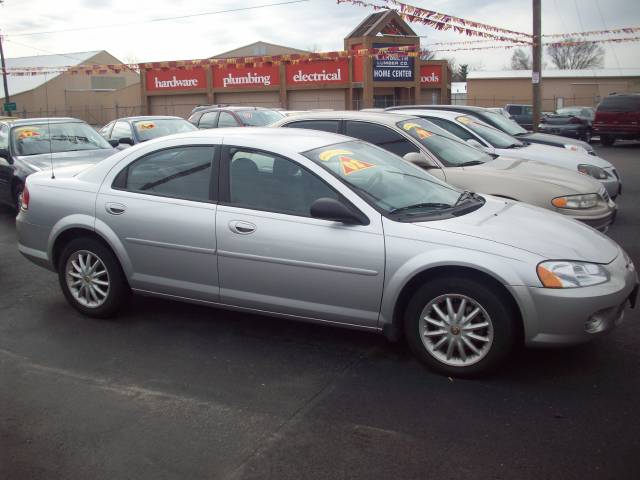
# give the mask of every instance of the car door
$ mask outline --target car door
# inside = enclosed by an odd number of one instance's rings
[[[4,124],[0,124],[0,150],[5,152],[4,155],[0,155],[0,201],[3,202],[13,204],[13,201],[11,189],[11,183],[15,169],[13,164],[13,160],[9,151],[9,127]]]
[[[329,173],[312,171],[297,161],[265,151],[231,145],[224,148],[221,174],[221,200],[217,211],[216,230],[219,251],[220,298],[223,303],[252,309],[326,321],[376,327],[378,319],[384,276],[384,241],[380,214],[368,207],[369,225],[348,225],[310,217],[310,206],[317,198],[332,197],[352,205],[322,176],[334,178]]]
[[[343,134],[351,137],[360,139],[376,145],[403,158],[407,153],[418,152],[431,156],[431,154],[424,149],[418,146],[410,140],[399,133],[386,126],[376,124],[369,122],[349,120],[344,122],[344,129]],[[429,169],[429,173],[441,179],[446,180],[446,174],[444,169],[438,168]]]
[[[103,222],[118,238],[126,251],[130,265],[130,285],[134,289],[181,297],[216,302],[219,294],[217,268],[215,222],[217,183],[218,146],[193,144],[160,149],[156,146],[144,150],[132,161],[111,174],[104,181],[97,198],[96,209],[97,222]]]

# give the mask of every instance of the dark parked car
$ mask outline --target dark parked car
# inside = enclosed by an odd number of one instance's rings
[[[176,133],[182,133],[197,130],[192,124],[180,117],[166,116],[136,116],[117,119],[104,126],[99,132],[102,136],[120,149],[140,143],[149,140]]]
[[[71,165],[77,165],[85,163],[96,163],[116,152],[109,143],[90,126],[81,120],[70,118],[37,118],[33,119],[0,120],[0,202],[18,209],[21,196],[27,176],[38,171],[56,169]]]
[[[541,122],[539,125],[539,131],[546,133],[584,140],[585,142],[590,143],[592,136],[592,125],[595,114],[594,108],[588,107],[573,106],[559,109],[554,113],[541,118]]]
[[[613,145],[616,139],[640,139],[640,93],[616,93],[606,97],[601,101],[596,110],[595,118],[593,124],[593,133],[600,136],[600,142],[604,145]]]
[[[532,130],[533,124],[532,116],[533,114],[533,110],[531,105],[515,104],[507,104],[504,108],[511,116],[517,123],[527,130]]]
[[[474,117],[524,142],[541,144],[573,150],[582,149],[592,155],[597,155],[591,145],[581,140],[557,136],[546,133],[527,131],[512,119],[508,118],[503,114],[495,111],[489,108],[473,106],[447,105],[416,105],[414,106],[390,107],[385,110],[405,110],[409,109],[422,110],[442,110],[459,112],[471,117]]]
[[[209,108],[196,107],[189,118],[189,122],[201,129],[246,126],[267,126],[281,119],[285,116],[282,112],[271,109],[257,107],[239,106],[228,106],[222,107],[214,106]]]

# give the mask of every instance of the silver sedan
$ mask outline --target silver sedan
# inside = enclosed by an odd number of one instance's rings
[[[71,305],[88,316],[107,317],[114,315],[130,292],[383,333],[392,340],[404,335],[416,356],[432,368],[447,375],[468,376],[486,372],[500,364],[518,342],[533,346],[564,345],[587,341],[610,330],[621,321],[627,304],[635,301],[638,278],[631,260],[616,243],[589,227],[552,212],[513,201],[459,191],[404,160],[373,145],[336,134],[292,129],[239,128],[192,132],[152,140],[117,153],[86,171],[74,167],[28,177],[17,224],[20,251],[30,260],[57,273],[62,291]]]

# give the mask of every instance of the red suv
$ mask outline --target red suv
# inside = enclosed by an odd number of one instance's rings
[[[593,123],[593,135],[599,135],[601,144],[608,146],[613,145],[616,139],[640,139],[640,93],[615,93],[604,98],[598,105]]]

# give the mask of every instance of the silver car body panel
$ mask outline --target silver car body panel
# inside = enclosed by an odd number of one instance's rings
[[[120,152],[78,175],[77,170],[61,172],[54,180],[46,172],[31,175],[26,183],[30,191],[29,209],[21,211],[17,219],[19,248],[23,255],[40,265],[53,269],[53,247],[58,236],[72,227],[96,232],[114,250],[133,289],[141,293],[240,310],[369,330],[384,330],[398,320],[399,297],[415,276],[439,267],[468,269],[488,275],[510,292],[519,308],[527,344],[540,346],[582,342],[594,337],[584,331],[583,324],[594,312],[623,305],[637,282],[637,275],[619,247],[611,240],[588,227],[557,214],[526,204],[485,196],[485,205],[471,213],[450,219],[415,223],[400,223],[383,216],[333,175],[299,153],[304,151],[349,140],[343,136],[307,130],[253,128],[201,131],[153,140]],[[369,225],[347,225],[325,220],[259,211],[223,205],[162,198],[142,199],[147,196],[112,190],[112,179],[129,163],[155,149],[185,145],[222,145],[256,147],[285,156],[299,163],[327,182],[369,218]],[[543,288],[535,272],[538,263],[552,258],[602,263],[612,276],[609,282],[593,287],[555,290]],[[106,215],[105,205],[111,201],[127,207],[123,215]],[[252,235],[239,235],[231,230],[236,221],[254,226]]]

